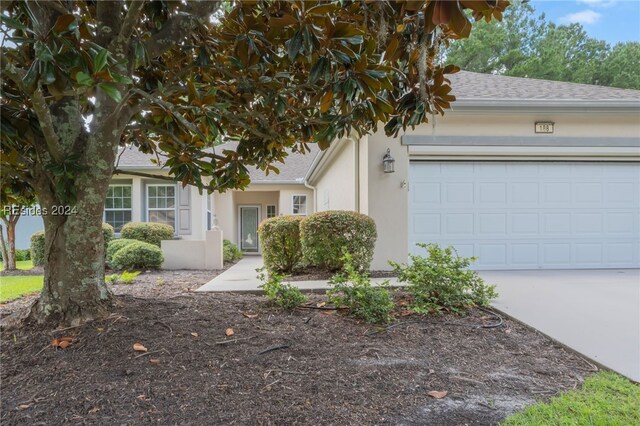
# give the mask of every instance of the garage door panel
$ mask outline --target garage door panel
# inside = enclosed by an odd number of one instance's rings
[[[467,162],[413,162],[411,166],[410,225],[410,251],[415,254],[413,247],[416,242],[434,242],[444,246],[453,245],[461,255],[479,257],[476,269],[506,269],[640,267],[640,165],[623,163]]]

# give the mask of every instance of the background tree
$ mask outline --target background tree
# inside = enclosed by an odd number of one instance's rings
[[[604,41],[591,38],[580,24],[558,25],[547,21],[544,14],[536,15],[534,7],[527,2],[517,0],[506,10],[503,21],[479,22],[471,35],[468,39],[455,40],[441,53],[447,62],[453,63],[468,71],[581,83],[640,89],[640,69],[639,42],[618,43],[613,49]]]
[[[2,173],[31,184],[43,209],[51,212],[54,206],[66,206],[69,215],[44,215],[46,264],[43,291],[31,314],[37,321],[72,322],[102,314],[111,303],[111,294],[105,284],[101,226],[105,196],[112,175],[119,145],[167,156],[166,166],[173,179],[210,191],[245,187],[249,181],[247,166],[254,165],[268,171],[278,171],[274,163],[284,160],[287,148],[304,152],[310,142],[326,148],[332,140],[348,133],[365,134],[383,122],[388,135],[426,121],[432,112],[442,113],[454,99],[445,75],[457,71],[454,66],[443,67],[433,61],[440,43],[450,37],[467,37],[472,26],[464,10],[471,10],[475,19],[501,18],[507,0],[447,1],[261,1],[224,3],[220,1],[132,1],[2,1],[2,25],[6,42],[1,52],[2,90]],[[237,151],[218,152],[213,145],[222,138],[239,140]]]
[[[22,209],[32,206],[36,200],[33,190],[29,184],[18,179],[13,178],[9,178],[5,181],[8,176],[3,175],[1,183],[0,202],[0,218],[3,222],[0,225],[0,247],[2,252],[4,268],[8,271],[16,269],[16,258],[15,233],[17,224],[22,214]],[[6,239],[5,236],[5,228],[6,230]]]

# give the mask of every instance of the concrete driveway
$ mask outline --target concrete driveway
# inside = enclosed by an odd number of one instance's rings
[[[546,334],[592,359],[636,381],[640,381],[640,269],[608,270],[546,270],[524,271],[483,271],[479,273],[487,283],[496,285],[499,297],[494,303],[495,307]]]

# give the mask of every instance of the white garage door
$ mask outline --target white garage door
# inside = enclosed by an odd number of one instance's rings
[[[414,245],[419,242],[455,246],[460,255],[479,257],[475,268],[484,270],[503,269],[640,268],[640,164],[628,163],[532,162],[412,162],[410,169],[409,243],[411,253],[421,253]]]

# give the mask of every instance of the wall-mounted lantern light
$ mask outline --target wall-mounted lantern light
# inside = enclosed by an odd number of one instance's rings
[[[390,149],[388,148],[383,158],[383,167],[384,173],[392,173],[395,171],[394,168],[395,159],[391,156],[390,151]]]

